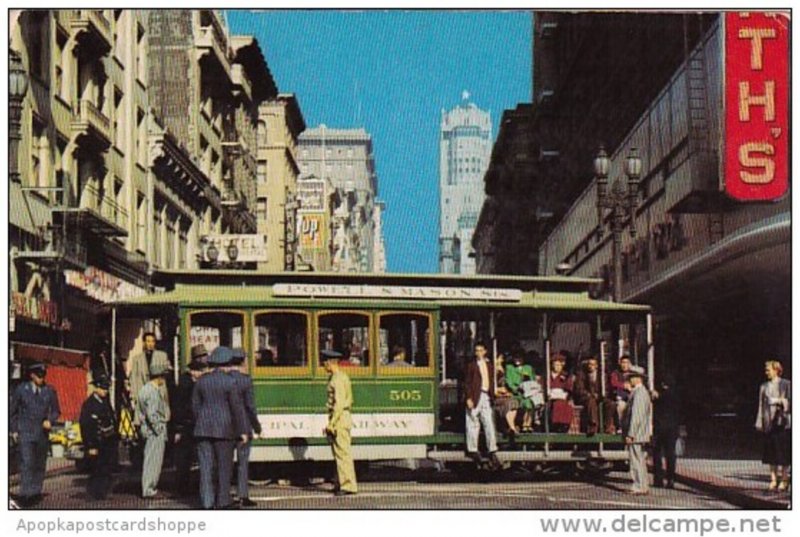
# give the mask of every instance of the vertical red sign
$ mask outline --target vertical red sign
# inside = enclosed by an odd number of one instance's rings
[[[743,201],[761,201],[777,199],[787,192],[789,181],[789,13],[741,12],[727,12],[725,16],[725,88],[724,167],[725,189],[730,197]]]

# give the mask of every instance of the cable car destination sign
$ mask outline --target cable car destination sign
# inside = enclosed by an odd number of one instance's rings
[[[453,287],[399,286],[367,285],[343,285],[321,284],[285,283],[278,283],[273,286],[273,295],[281,297],[305,297],[338,298],[350,299],[354,298],[421,299],[493,301],[514,302],[520,301],[522,297],[522,291],[518,289],[506,288],[475,288]]]

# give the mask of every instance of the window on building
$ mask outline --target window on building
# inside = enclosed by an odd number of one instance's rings
[[[48,70],[49,64],[49,55],[48,45],[49,25],[48,23],[49,11],[43,11],[31,10],[26,12],[28,19],[26,44],[28,51],[28,69],[31,75],[43,82],[49,82]]]
[[[30,159],[31,163],[30,170],[30,184],[33,186],[47,186],[48,182],[48,162],[49,144],[46,132],[46,125],[34,117],[32,121],[32,133],[30,151]]]
[[[307,350],[308,328],[308,318],[306,313],[281,311],[257,313],[254,317],[254,323],[253,340],[255,352],[256,367],[306,367],[309,363],[309,358]]]
[[[138,80],[145,84],[147,83],[146,76],[147,67],[146,56],[147,56],[145,31],[141,24],[137,23],[136,38],[136,73]]]
[[[123,150],[125,142],[124,138],[125,130],[123,126],[125,123],[124,119],[123,96],[122,92],[118,88],[114,87],[114,108],[113,119],[114,143],[118,149]]]
[[[136,227],[135,225],[136,234],[135,243],[138,250],[143,253],[146,252],[147,220],[147,205],[145,201],[145,197],[143,193],[137,191],[136,200],[137,198],[136,213]]]
[[[145,120],[145,113],[141,108],[137,108],[136,147],[136,161],[143,165],[146,165],[147,139],[147,134]]]
[[[125,30],[122,17],[124,12],[125,11],[117,9],[119,10],[113,10],[113,21],[114,43],[113,52],[115,57],[121,61],[123,60],[123,55],[125,39]]]
[[[175,268],[176,232],[176,223],[168,215],[166,222],[165,250],[164,267],[167,268]]]
[[[258,197],[257,201],[256,212],[256,217],[259,222],[266,222],[268,214],[267,213],[267,197]]]
[[[188,241],[189,229],[187,226],[188,224],[185,219],[181,222],[179,239],[178,262],[178,268],[182,269],[187,268],[188,257]]]
[[[64,74],[66,57],[65,56],[65,51],[68,39],[68,35],[59,29],[56,34],[56,50],[54,72],[54,85],[55,95],[65,101],[69,101],[68,94],[68,89],[65,83]]]
[[[368,315],[359,313],[337,313],[320,314],[318,318],[319,350],[334,350],[344,355],[339,364],[344,366],[367,367],[370,362],[370,352],[369,331],[370,319]]]

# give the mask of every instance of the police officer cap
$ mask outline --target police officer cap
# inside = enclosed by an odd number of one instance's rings
[[[38,362],[35,362],[28,365],[27,368],[28,373],[35,373],[39,376],[43,376],[46,372],[46,364]]]
[[[343,356],[339,351],[325,349],[320,352],[323,362],[330,360],[337,360],[342,358]]]
[[[97,388],[104,389],[108,389],[111,383],[109,377],[104,373],[99,373],[93,377],[92,384]]]
[[[233,359],[233,351],[229,347],[219,346],[214,349],[210,354],[207,362],[211,365],[220,366],[229,364]]]
[[[246,358],[246,354],[243,348],[234,348],[230,350],[232,354],[231,365],[237,365],[242,364]]]

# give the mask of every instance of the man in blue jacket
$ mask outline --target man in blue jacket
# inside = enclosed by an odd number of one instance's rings
[[[200,470],[200,498],[203,509],[223,509],[236,508],[231,499],[230,488],[234,450],[237,439],[243,444],[248,441],[248,423],[242,400],[232,376],[227,373],[226,368],[232,360],[233,354],[230,348],[220,346],[213,350],[208,359],[208,363],[213,369],[198,380],[192,393],[192,408],[195,419],[194,433]],[[214,472],[215,466],[217,470],[215,487]]]
[[[49,432],[61,413],[56,391],[45,383],[46,367],[43,363],[34,363],[27,367],[28,381],[18,385],[12,396],[9,416],[10,420],[9,428],[13,441],[19,442],[20,464],[20,488],[18,502],[22,507],[33,506],[41,500],[43,484],[49,447]]]
[[[254,434],[261,436],[262,430],[254,400],[253,382],[243,366],[246,357],[244,349],[233,349],[233,357],[229,372],[231,376],[235,381],[238,391],[243,403],[248,422],[247,432],[248,436],[247,442],[239,444],[236,449],[237,471],[237,493],[240,505],[244,507],[251,507],[257,504],[249,498],[249,461],[252,439]]]

